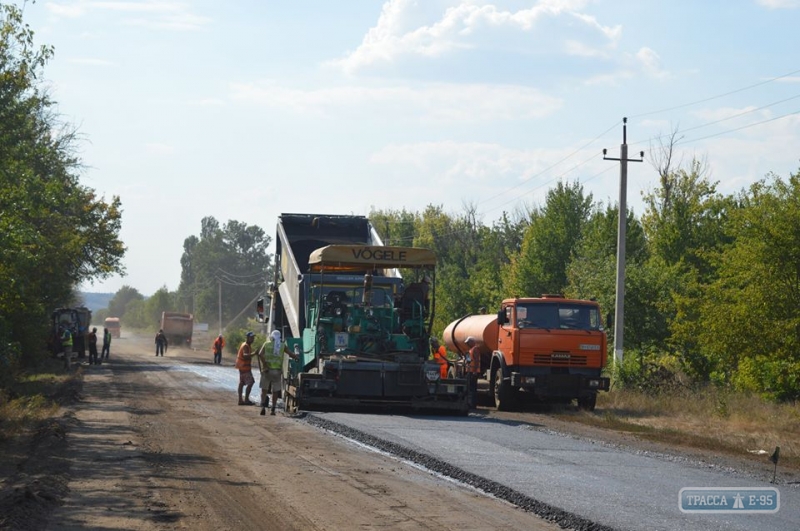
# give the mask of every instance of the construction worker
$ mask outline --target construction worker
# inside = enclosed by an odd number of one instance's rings
[[[97,329],[95,326],[88,335],[89,365],[98,364],[96,365],[102,364],[98,358],[97,343]]]
[[[474,337],[470,336],[464,341],[469,349],[465,361],[465,368],[467,372],[469,397],[470,408],[474,408],[477,403],[477,384],[480,371],[480,347]]]
[[[225,343],[222,333],[216,339],[213,344],[212,348],[214,356],[214,364],[221,364],[222,351],[225,345]]]
[[[110,332],[108,328],[104,328],[103,341],[100,357],[101,361],[105,356],[105,359],[109,359],[110,353],[110,346],[112,337]]]
[[[162,329],[160,329],[156,335],[155,338],[156,352],[155,356],[164,356],[164,352],[165,352],[167,348],[168,342],[167,338]]]
[[[72,355],[73,347],[73,343],[72,334],[68,327],[64,326],[61,334],[60,338],[64,359],[65,368],[69,368]]]
[[[255,338],[255,334],[251,331],[246,333],[246,340],[243,342],[238,350],[235,366],[239,371],[238,398],[238,405],[255,405],[250,399],[250,394],[255,381],[252,372],[252,357],[254,354],[251,346]],[[243,389],[245,392],[244,397],[243,395]]]
[[[449,363],[446,354],[446,350],[444,346],[439,344],[438,339],[431,337],[430,342],[433,358],[439,365],[440,373],[440,377],[443,379],[447,378],[448,374]]]
[[[271,333],[272,345],[271,353],[266,350],[267,342],[262,346],[256,354],[260,372],[261,404],[261,415],[265,415],[267,407],[271,410],[270,415],[275,415],[276,404],[278,396],[281,390],[281,376],[283,361],[283,353],[289,356],[293,359],[298,359],[298,355],[291,351],[288,347],[281,339],[281,334],[279,330],[275,330]],[[268,404],[267,397],[271,393],[271,405]]]

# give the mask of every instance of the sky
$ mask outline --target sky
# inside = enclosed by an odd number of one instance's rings
[[[382,0],[336,1],[322,0],[40,1],[24,4],[24,18],[34,31],[37,43],[55,46],[55,56],[45,69],[44,81],[63,119],[80,130],[81,182],[106,198],[121,197],[125,274],[83,285],[84,292],[115,292],[125,284],[148,296],[160,288],[178,289],[184,240],[200,232],[202,217],[213,216],[221,223],[234,220],[261,227],[273,238],[280,212],[368,215],[372,209],[420,211],[433,204],[454,215],[474,206],[483,224],[543,203],[548,190],[560,182],[580,184],[598,203],[617,204],[621,165],[602,156],[619,157],[625,116],[630,158],[644,150],[645,162],[628,164],[627,204],[638,216],[645,210],[642,195],[658,186],[654,152],[675,133],[677,162],[687,168],[693,158],[703,160],[720,193],[733,194],[772,173],[786,179],[800,167],[800,0],[613,1],[595,0]]]

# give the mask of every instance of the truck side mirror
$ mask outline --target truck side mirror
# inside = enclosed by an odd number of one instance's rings
[[[503,325],[507,323],[508,321],[507,322],[506,312],[504,308],[498,312],[497,316],[497,320],[499,325]]]
[[[257,321],[261,323],[267,322],[266,321],[264,309],[264,298],[258,298],[256,305],[257,317]]]

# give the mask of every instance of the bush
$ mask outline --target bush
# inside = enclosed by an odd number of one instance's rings
[[[753,358],[747,358],[739,362],[738,371],[733,375],[732,382],[736,389],[753,392],[771,401],[790,401],[800,399],[800,362],[791,360],[779,359],[772,359],[762,355],[758,355]]]
[[[675,356],[645,349],[626,351],[623,362],[615,365],[612,377],[615,383],[624,389],[633,389],[649,394],[657,394],[679,389],[684,387],[684,376],[680,369],[679,361]]]
[[[17,342],[12,342],[5,339],[0,340],[0,389],[4,389],[10,386],[13,382],[20,369],[21,355],[21,345]]]

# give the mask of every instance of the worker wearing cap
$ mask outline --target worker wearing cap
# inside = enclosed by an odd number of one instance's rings
[[[447,359],[445,346],[439,344],[438,340],[435,338],[431,338],[430,341],[431,348],[434,360],[439,364],[440,376],[443,379],[447,378],[449,363]]]
[[[470,336],[464,341],[469,349],[465,361],[465,367],[467,371],[468,384],[469,388],[469,396],[470,408],[475,408],[477,401],[477,383],[480,372],[480,358],[481,356],[480,347],[474,337]]]
[[[265,415],[267,407],[270,407],[270,415],[275,415],[276,404],[278,396],[281,390],[281,376],[283,361],[283,353],[289,356],[293,359],[298,359],[298,355],[291,351],[288,347],[281,339],[281,334],[279,330],[274,330],[270,336],[272,340],[272,349],[266,349],[267,342],[255,353],[260,372],[261,406],[261,415]],[[271,394],[271,407],[268,403],[268,395]]]
[[[250,400],[250,394],[255,381],[252,372],[252,344],[255,338],[255,334],[251,331],[246,333],[246,340],[243,342],[238,350],[235,366],[239,371],[238,398],[238,405],[251,405],[255,404]],[[245,391],[244,397],[241,393]]]
[[[466,362],[468,372],[479,374],[480,372],[480,359],[481,355],[480,351],[480,347],[474,337],[470,336],[465,341],[465,343],[469,349]]]
[[[213,353],[214,357],[213,364],[221,364],[222,351],[225,345],[225,342],[222,334],[220,334],[215,340],[212,346]]]

